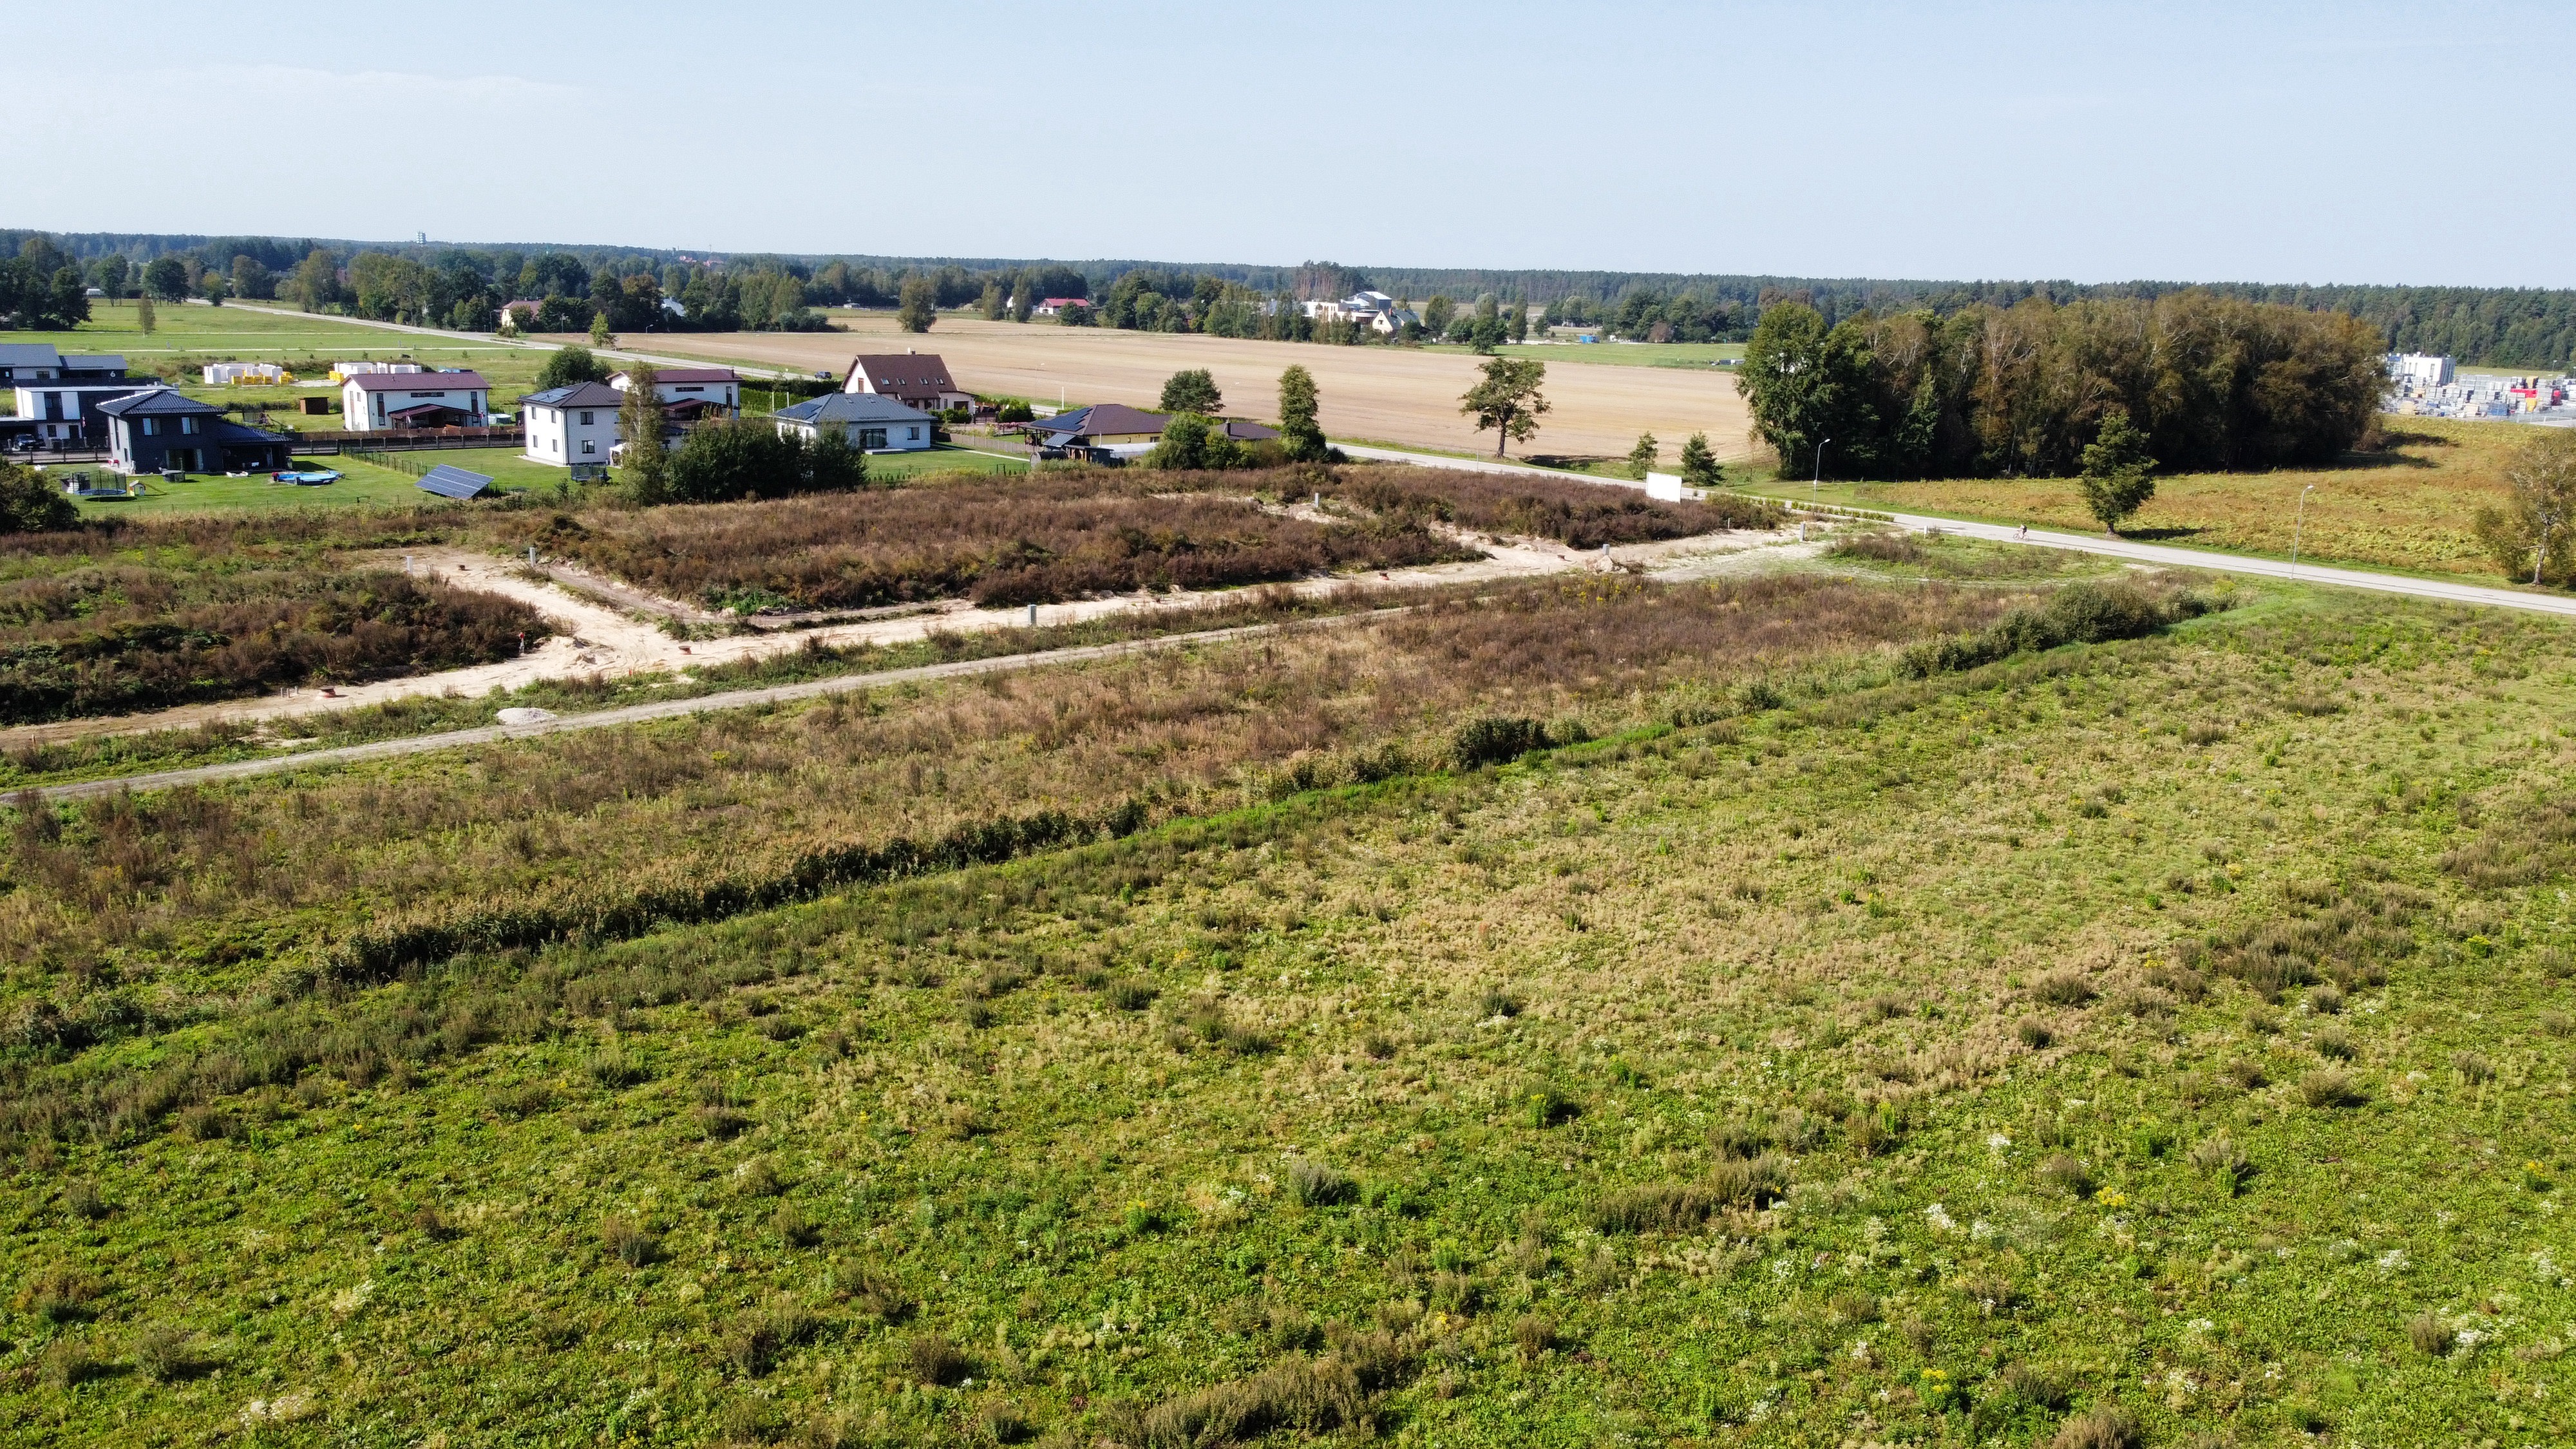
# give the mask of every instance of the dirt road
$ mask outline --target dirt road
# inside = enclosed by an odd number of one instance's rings
[[[676,672],[695,666],[758,659],[802,648],[809,639],[829,646],[912,643],[935,631],[976,632],[1027,627],[1032,621],[1028,607],[987,609],[954,599],[924,610],[811,629],[683,641],[659,627],[661,618],[706,619],[701,611],[550,562],[574,587],[528,570],[525,560],[437,549],[386,553],[380,562],[433,574],[455,585],[523,601],[559,627],[556,637],[532,643],[522,656],[491,664],[336,689],[327,695],[316,688],[131,715],[21,726],[0,731],[0,747],[196,727],[219,722],[264,723],[424,696],[478,696],[550,679]],[[1725,533],[1614,549],[1609,555],[1577,551],[1547,539],[1476,540],[1485,559],[1346,577],[1318,577],[1287,586],[1311,597],[1354,586],[1390,588],[1492,580],[1622,565],[1659,571],[1684,561],[1778,547],[1782,534]],[[1051,626],[1135,611],[1182,612],[1238,595],[1233,591],[1126,594],[1037,607],[1035,623]],[[613,599],[647,606],[622,610]]]
[[[1386,346],[1341,347],[943,318],[928,335],[899,334],[888,316],[861,314],[828,333],[718,333],[657,335],[649,344],[659,352],[845,374],[853,354],[911,349],[939,354],[961,386],[978,393],[1019,395],[1041,403],[1115,402],[1151,407],[1172,372],[1203,367],[1215,375],[1228,414],[1272,420],[1277,415],[1276,380],[1286,366],[1301,364],[1318,380],[1322,427],[1336,439],[1383,440],[1437,449],[1490,453],[1494,441],[1459,413],[1459,396],[1475,381],[1480,358]],[[1568,365],[1549,368],[1544,391],[1552,406],[1536,439],[1512,451],[1606,456],[1626,454],[1643,431],[1655,433],[1670,463],[1689,434],[1702,431],[1720,458],[1747,457],[1749,416],[1729,374],[1716,370]]]

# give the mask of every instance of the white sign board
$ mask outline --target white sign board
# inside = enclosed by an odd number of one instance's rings
[[[1681,501],[1683,497],[1683,480],[1679,475],[1650,472],[1645,477],[1645,490],[1650,500]]]

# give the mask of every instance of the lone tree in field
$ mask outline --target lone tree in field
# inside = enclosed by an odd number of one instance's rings
[[[918,276],[906,278],[900,289],[897,322],[902,330],[913,333],[926,333],[936,320],[936,290],[930,278]]]
[[[149,336],[155,332],[156,320],[153,301],[149,295],[137,295],[137,326],[142,335]]]
[[[2482,508],[2475,518],[2475,533],[2503,572],[2519,579],[2527,562],[2532,583],[2563,586],[2576,579],[2576,431],[2542,430],[2518,451],[2505,473],[2511,491],[2505,509]]]
[[[669,458],[663,442],[664,409],[657,391],[657,372],[650,364],[638,362],[628,369],[628,386],[620,412],[620,429],[624,436],[621,479],[628,499],[640,505],[656,505],[670,501]]]
[[[1158,408],[1165,413],[1191,413],[1214,416],[1222,406],[1222,395],[1209,370],[1192,369],[1177,372],[1168,379],[1161,390]]]
[[[616,339],[611,329],[608,313],[604,310],[595,313],[589,329],[589,334],[593,347],[608,348],[615,346]]]
[[[1318,422],[1319,400],[1317,387],[1310,373],[1301,365],[1292,365],[1283,371],[1279,380],[1281,446],[1291,459],[1302,462],[1322,461],[1328,453],[1328,444]]]
[[[1550,405],[1540,391],[1545,375],[1545,364],[1539,360],[1494,357],[1482,365],[1483,380],[1462,395],[1461,413],[1475,417],[1477,431],[1495,430],[1498,435],[1496,457],[1503,457],[1507,443],[1524,441],[1538,432],[1538,417],[1549,411]]]
[[[2137,511],[2154,496],[2155,485],[2151,475],[2156,462],[2145,454],[2146,437],[2131,421],[2125,409],[2113,409],[2104,417],[2094,442],[2083,448],[2081,473],[2078,481],[2086,506],[2111,536],[2116,536],[2119,522]]]
[[[1705,489],[1719,486],[1722,481],[1722,470],[1708,444],[1704,433],[1695,433],[1685,442],[1680,455],[1681,476],[1688,486]]]
[[[1642,433],[1627,457],[1627,464],[1632,477],[1642,481],[1654,470],[1660,455],[1660,445],[1651,432]]]

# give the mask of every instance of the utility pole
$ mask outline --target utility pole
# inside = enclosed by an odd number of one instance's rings
[[[1820,495],[1821,465],[1825,450],[1833,439],[1827,437],[1819,443],[1816,457],[1815,476],[1811,483],[1811,503]]]

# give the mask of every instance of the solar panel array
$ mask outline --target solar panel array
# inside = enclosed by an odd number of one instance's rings
[[[442,463],[433,468],[418,480],[417,487],[442,497],[461,500],[475,498],[491,485],[492,478]]]

